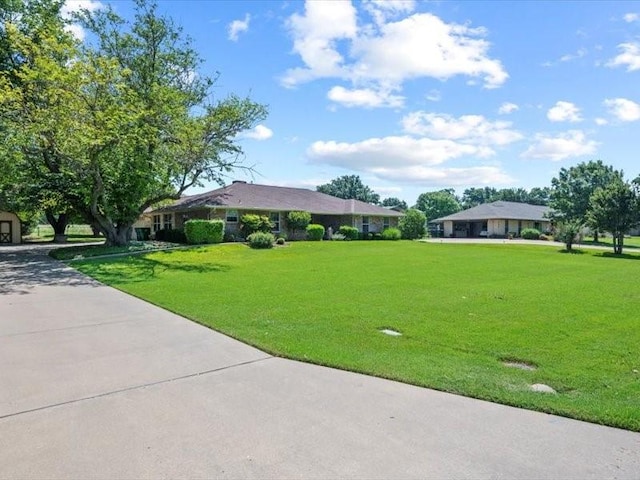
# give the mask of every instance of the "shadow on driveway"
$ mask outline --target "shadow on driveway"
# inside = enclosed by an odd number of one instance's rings
[[[48,251],[59,246],[43,245],[19,245],[21,246],[0,247],[0,295],[16,294],[20,295],[29,294],[34,287],[45,286],[100,286],[98,282],[79,273],[75,270],[58,261],[48,257]]]

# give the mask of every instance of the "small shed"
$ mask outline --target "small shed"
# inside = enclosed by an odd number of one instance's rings
[[[0,244],[17,244],[21,243],[21,223],[18,217],[13,213],[0,210]]]

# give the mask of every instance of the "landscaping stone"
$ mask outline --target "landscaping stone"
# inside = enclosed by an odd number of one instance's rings
[[[399,332],[394,330],[388,329],[383,329],[379,332],[392,336],[400,336],[403,334]]]
[[[536,392],[549,393],[557,393],[553,388],[545,384],[534,384],[530,386],[531,390]]]

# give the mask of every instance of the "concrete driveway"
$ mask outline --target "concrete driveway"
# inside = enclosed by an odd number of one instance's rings
[[[45,256],[44,249],[0,248],[0,478],[394,478],[640,478],[640,434],[489,403],[356,374],[276,358],[130,296],[97,283]]]

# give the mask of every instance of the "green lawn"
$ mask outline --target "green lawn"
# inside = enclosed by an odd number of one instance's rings
[[[640,256],[628,255],[618,259],[606,252],[561,253],[557,248],[520,245],[470,245],[435,244],[404,242],[299,242],[271,250],[252,250],[240,243],[123,258],[73,263],[76,267],[102,281],[277,355],[347,369],[484,399],[640,431],[640,290],[637,286]],[[506,359],[537,365],[537,370],[527,371],[503,366]],[[529,385],[542,382],[559,391],[555,394],[530,392]],[[383,327],[400,331],[404,335],[394,338],[379,332]]]
[[[131,253],[142,253],[151,251],[164,250],[184,246],[177,244],[168,242],[154,241],[132,241],[129,245],[123,246],[93,245],[87,245],[67,246],[52,250],[49,254],[53,258],[64,261],[69,260],[80,260],[93,257],[97,257],[113,255],[125,255]]]
[[[611,247],[612,249],[612,237],[608,236],[600,236],[598,242],[594,242],[592,237],[586,237],[582,243],[582,244],[587,245],[595,245]],[[624,249],[628,248],[632,251],[640,248],[640,237],[634,236],[636,237],[625,237],[623,243]]]
[[[103,241],[105,237],[95,237],[89,225],[81,224],[69,224],[66,229],[66,233],[68,237],[68,243],[78,243]],[[30,235],[23,238],[28,242],[49,242],[53,240],[54,236],[54,230],[49,224],[43,224],[37,226]]]

